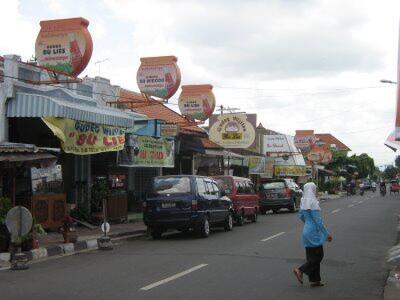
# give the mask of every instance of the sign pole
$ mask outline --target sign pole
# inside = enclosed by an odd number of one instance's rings
[[[107,237],[107,233],[110,229],[110,226],[107,221],[107,197],[104,197],[102,203],[103,201],[103,224],[101,225],[101,229],[103,232],[103,236],[97,239],[99,249],[102,250],[112,250],[113,248],[112,241],[111,243],[111,239],[108,235]]]

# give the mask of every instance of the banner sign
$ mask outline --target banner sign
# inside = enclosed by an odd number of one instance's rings
[[[276,177],[299,176],[306,176],[306,166],[275,166],[275,175]]]
[[[213,85],[190,85],[182,86],[182,93],[181,93],[178,101],[179,109],[182,115],[184,115],[192,119],[203,121],[207,120],[213,113],[216,105],[215,97],[212,91]]]
[[[117,127],[93,123],[53,117],[44,117],[42,119],[45,123],[60,140],[62,149],[67,153],[82,155],[94,154],[103,152],[118,151],[123,149],[125,142],[125,129]]]
[[[261,174],[265,173],[265,157],[255,156],[248,156],[247,158],[249,170],[249,174]]]
[[[165,99],[169,99],[177,90],[180,84],[181,76],[179,68],[177,64],[177,57],[173,56],[162,56],[160,57],[146,57],[140,59],[141,64],[137,72],[137,83],[140,91],[145,94]]]
[[[231,114],[213,115],[210,119],[210,129],[209,136],[210,140],[219,145],[225,148],[247,148],[255,146],[255,136],[256,118],[256,114],[238,114]]]
[[[264,140],[264,150],[268,156],[275,158],[275,165],[305,165],[304,158],[295,145],[293,136],[280,134],[281,135],[265,135]]]
[[[127,141],[123,150],[118,153],[118,163],[120,166],[131,167],[159,167],[174,168],[174,141],[161,138],[156,138],[148,136],[140,136],[131,134],[127,134]]]
[[[79,75],[85,68],[89,62],[92,54],[93,46],[91,36],[88,30],[89,21],[83,18],[72,18],[70,19],[65,19],[42,21],[40,23],[41,29],[36,40],[35,51],[35,55],[39,65],[53,70],[63,72],[73,76]]]
[[[160,129],[160,135],[163,137],[173,137],[177,136],[179,132],[179,128],[177,125],[167,124],[161,124]]]
[[[316,145],[312,147],[310,151],[307,155],[307,159],[312,162],[314,163],[323,164],[327,164],[331,162],[332,160],[332,153],[330,149],[330,145],[322,145],[320,146]]]
[[[313,130],[301,130],[303,131],[297,130],[294,138],[294,142],[297,148],[298,148],[303,152],[309,152],[311,149],[316,143],[316,138],[313,132]]]

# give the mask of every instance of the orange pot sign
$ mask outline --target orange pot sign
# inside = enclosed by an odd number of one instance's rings
[[[41,29],[36,40],[35,50],[35,54],[39,65],[53,70],[63,72],[73,76],[77,76],[85,69],[91,58],[93,47],[92,39],[88,29],[89,21],[83,18],[72,18],[70,19],[47,20],[40,22]]]
[[[165,99],[169,99],[177,90],[180,84],[181,76],[179,68],[177,64],[177,57],[173,56],[162,56],[160,57],[146,57],[140,59],[141,63],[137,73],[137,83],[140,91],[145,94]]]
[[[193,119],[204,121],[210,117],[214,111],[216,103],[215,97],[212,91],[213,86],[208,84],[203,85],[188,85],[182,86],[182,91],[180,95],[178,103],[181,114]]]

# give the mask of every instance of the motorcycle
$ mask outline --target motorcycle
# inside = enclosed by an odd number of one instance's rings
[[[347,196],[353,195],[357,194],[356,193],[355,187],[350,184],[347,184],[346,191],[347,189]]]
[[[376,192],[376,187],[371,187],[372,192],[376,193],[374,192]]]
[[[363,196],[364,194],[364,188],[361,187],[360,190],[360,196]]]
[[[386,187],[382,186],[380,188],[380,192],[381,196],[385,196],[386,194]]]

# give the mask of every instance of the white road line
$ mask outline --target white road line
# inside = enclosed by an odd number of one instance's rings
[[[354,205],[355,204],[352,204],[348,205],[348,207],[353,207]]]
[[[358,204],[364,203],[363,202],[363,201],[359,201]]]
[[[331,213],[333,214],[338,212],[342,209],[335,209],[337,210],[333,210]]]
[[[147,291],[151,289],[179,278],[184,276],[190,273],[200,269],[208,265],[209,264],[201,264],[184,271],[169,277],[159,281],[146,286],[139,289],[142,290]]]
[[[263,242],[267,241],[282,235],[286,233],[285,232],[282,232],[278,233],[274,235],[261,240],[259,241]]]

